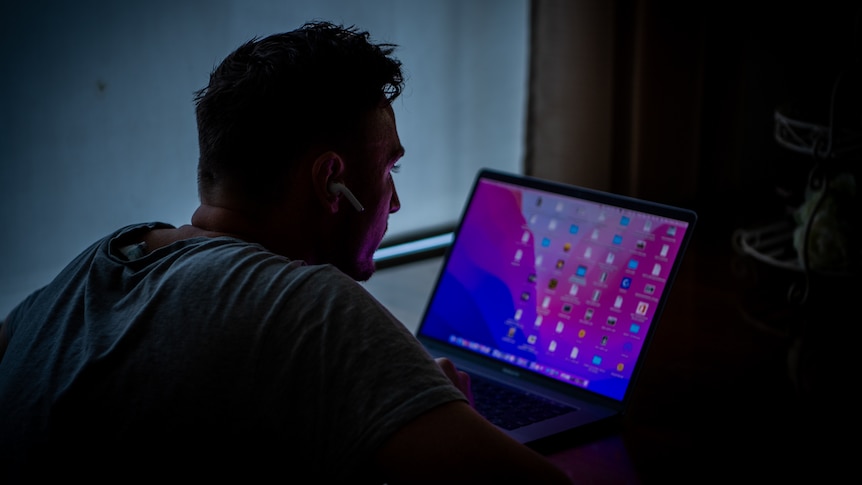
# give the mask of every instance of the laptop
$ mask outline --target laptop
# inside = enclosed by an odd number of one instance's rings
[[[529,445],[577,429],[623,416],[629,404],[634,386],[698,218],[695,211],[496,170],[482,169],[477,175],[416,332],[418,338],[434,357],[446,356],[471,376],[476,409],[515,439]],[[520,402],[529,414],[522,417]]]

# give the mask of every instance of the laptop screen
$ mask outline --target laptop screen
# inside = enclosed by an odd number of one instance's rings
[[[621,401],[638,366],[638,357],[648,341],[679,263],[677,256],[684,253],[694,216],[672,214],[683,210],[574,187],[488,174],[478,177],[417,334],[544,376]]]

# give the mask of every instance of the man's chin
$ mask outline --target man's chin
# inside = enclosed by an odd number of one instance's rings
[[[361,261],[357,261],[348,268],[345,268],[343,271],[356,281],[360,282],[364,282],[370,279],[370,277],[376,272],[376,266],[373,257],[369,257],[368,259]]]
[[[354,277],[357,281],[362,282],[368,281],[373,275],[376,271],[376,265],[372,259],[368,264],[358,268],[356,276]]]

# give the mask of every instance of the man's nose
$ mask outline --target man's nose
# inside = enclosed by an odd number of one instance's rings
[[[397,191],[397,190],[393,181],[393,190],[392,195],[390,201],[390,208],[389,212],[394,213],[400,210],[401,206]]]

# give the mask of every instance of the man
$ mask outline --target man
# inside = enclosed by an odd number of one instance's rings
[[[403,87],[400,62],[390,56],[395,46],[370,43],[368,33],[319,21],[286,33],[250,41],[233,52],[212,72],[209,84],[195,95],[200,145],[198,180],[200,203],[189,224],[177,228],[157,222],[127,226],[93,244],[46,286],[15,307],[0,331],[0,455],[5,484],[55,478],[121,481],[195,479],[282,479],[297,476],[324,483],[568,482],[568,478],[540,455],[505,436],[470,407],[469,377],[445,360],[435,361],[397,320],[357,283],[374,273],[373,254],[386,231],[388,216],[401,207],[392,176],[403,153],[391,104]]]

